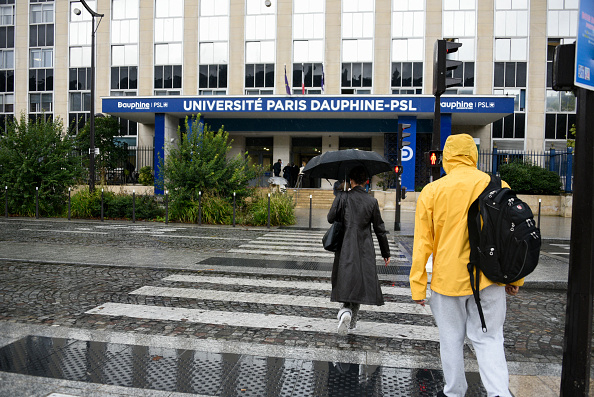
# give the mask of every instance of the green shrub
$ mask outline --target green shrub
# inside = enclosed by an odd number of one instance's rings
[[[72,217],[79,218],[99,218],[101,215],[101,189],[97,188],[93,194],[89,193],[88,189],[84,189],[78,192],[72,197],[71,212]],[[132,195],[126,194],[116,194],[112,192],[103,191],[104,214],[104,218],[109,219],[132,219],[133,211],[133,200]],[[144,219],[151,220],[164,215],[164,209],[160,206],[156,197],[148,195],[136,195],[135,208],[135,215],[136,219]]]
[[[273,193],[270,198],[270,223],[272,226],[287,225],[291,225],[296,223],[294,211],[295,205],[292,196],[285,194],[277,193]],[[249,215],[248,213],[244,221],[249,224],[262,226],[268,224],[268,196],[257,198],[249,207]]]
[[[507,182],[516,193],[538,195],[554,195],[559,194],[562,184],[559,176],[556,172],[550,171],[538,166],[527,163],[519,162],[514,162],[502,165],[499,170],[501,179]]]
[[[139,170],[139,174],[138,181],[143,185],[148,186],[152,186],[154,183],[154,178],[152,172],[152,170],[150,166],[144,166]]]
[[[72,195],[71,200],[71,216],[75,218],[92,218],[100,215],[101,205],[101,194],[100,189],[96,189],[92,195],[87,187],[86,187]]]
[[[41,215],[59,215],[66,211],[68,188],[82,178],[83,171],[78,157],[73,155],[74,149],[74,140],[69,136],[63,136],[63,125],[60,119],[45,121],[43,117],[35,121],[29,119],[23,112],[18,120],[9,122],[0,137],[0,185],[8,196],[8,207],[10,213],[24,216],[31,216],[35,214],[37,193],[39,198],[39,211]]]

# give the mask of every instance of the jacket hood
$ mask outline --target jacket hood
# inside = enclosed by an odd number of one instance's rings
[[[451,172],[451,170],[461,165],[468,166],[475,168],[477,167],[478,157],[478,153],[476,144],[471,136],[467,134],[456,134],[448,137],[445,144],[443,154],[443,167],[447,175]]]

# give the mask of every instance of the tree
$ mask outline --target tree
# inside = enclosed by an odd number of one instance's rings
[[[61,213],[64,205],[68,189],[81,179],[83,170],[80,164],[80,158],[74,153],[75,143],[71,137],[63,134],[63,124],[61,120],[45,120],[40,117],[37,121],[29,120],[22,113],[19,121],[15,121],[8,124],[4,136],[0,137],[0,181],[2,188],[8,187],[7,193],[11,212],[17,214],[30,216],[35,213],[35,205],[36,187],[39,188],[39,198],[40,212],[52,215]]]
[[[161,177],[157,182],[161,187],[165,187],[170,192],[172,201],[198,201],[199,192],[231,198],[234,191],[239,197],[246,197],[249,193],[248,182],[257,176],[257,168],[249,164],[247,156],[240,154],[232,158],[228,158],[232,141],[223,127],[215,132],[205,123],[203,133],[191,132],[182,132],[178,126],[178,136],[177,145],[168,145],[165,149],[167,153],[166,160],[160,159],[161,169]],[[193,126],[199,125],[199,118],[195,117]],[[185,123],[186,131],[190,131],[187,117]]]
[[[101,175],[101,183],[106,184],[108,170],[113,170],[117,168],[121,168],[123,172],[128,169],[128,150],[127,145],[121,143],[114,139],[116,137],[120,135],[120,125],[116,117],[108,116],[95,117],[95,130],[94,139],[95,147],[99,149],[99,155],[95,156],[95,169],[100,171]],[[85,160],[84,164],[88,166],[88,156],[90,144],[90,122],[87,122],[83,129],[80,131],[76,137],[77,146],[80,150]]]

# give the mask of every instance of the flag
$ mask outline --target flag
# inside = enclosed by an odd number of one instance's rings
[[[304,65],[302,62],[302,94],[305,95],[305,91],[304,78],[305,74]]]
[[[287,95],[291,95],[291,89],[288,82],[286,71],[286,64],[285,67],[285,83],[286,93]]]
[[[321,82],[321,90],[323,94],[324,92],[324,88],[325,80],[323,64],[321,66],[322,71]]]

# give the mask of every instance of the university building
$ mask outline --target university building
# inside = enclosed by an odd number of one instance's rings
[[[411,124],[411,147],[403,153],[404,167],[403,184],[412,189],[416,183],[414,171],[431,144],[433,125],[433,57],[435,40],[446,39],[463,44],[452,57],[463,63],[453,73],[463,81],[442,96],[442,141],[452,132],[468,132],[482,149],[541,151],[565,147],[570,128],[575,122],[576,101],[573,94],[552,91],[552,62],[555,45],[576,41],[579,0],[95,0],[86,3],[104,17],[96,20],[96,73],[95,112],[120,116],[122,140],[132,146],[154,146],[157,155],[177,138],[175,132],[185,117],[200,114],[201,120],[215,128],[224,126],[233,139],[233,153],[247,152],[253,162],[268,167],[278,159],[299,164],[327,150],[354,148],[377,151],[393,162],[397,123]],[[0,0],[0,124],[23,113],[33,119],[40,117],[62,118],[73,135],[89,120],[92,17],[78,0]]]

